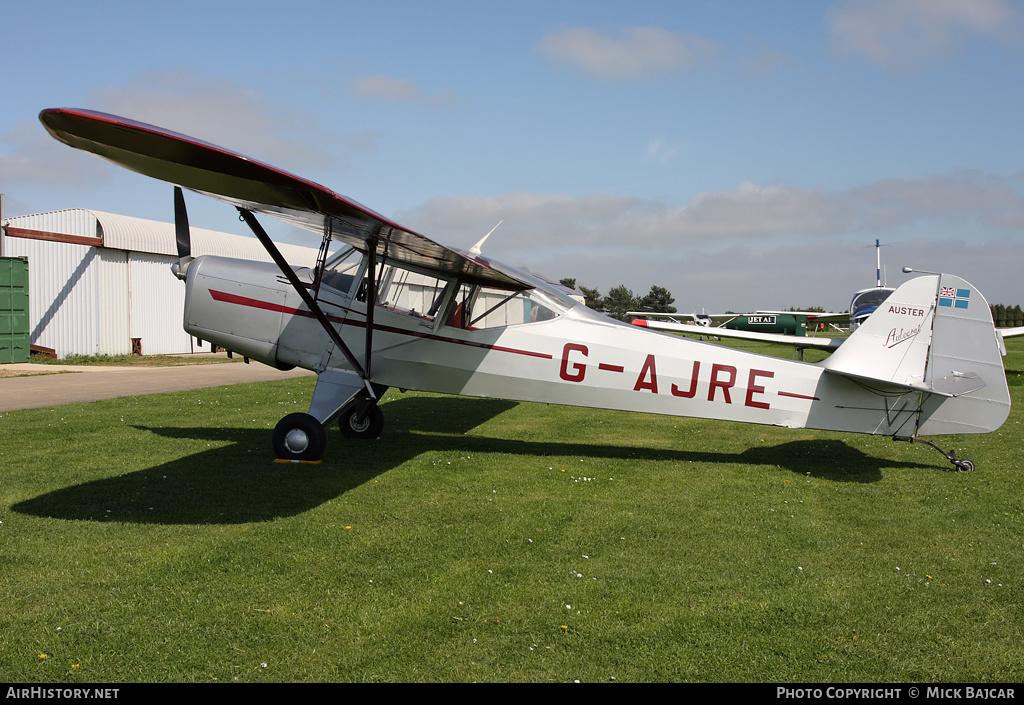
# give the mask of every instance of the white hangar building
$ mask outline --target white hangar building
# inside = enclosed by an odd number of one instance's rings
[[[142,353],[146,355],[197,352],[196,342],[182,328],[185,286],[169,269],[178,258],[173,224],[82,209],[70,209],[5,219],[0,237],[0,257],[27,257],[29,277],[29,320],[31,345],[55,350],[57,356]],[[191,249],[194,256],[207,254],[268,262],[272,260],[256,238],[191,228]],[[280,243],[278,247],[290,265],[314,266],[319,250]]]

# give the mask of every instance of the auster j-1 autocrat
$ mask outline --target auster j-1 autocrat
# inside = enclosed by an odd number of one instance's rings
[[[192,335],[268,365],[307,368],[319,374],[309,411],[285,416],[273,431],[273,447],[280,460],[317,460],[326,452],[326,426],[337,420],[343,435],[354,438],[378,438],[385,422],[378,402],[388,387],[444,393],[890,436],[911,441],[934,435],[992,432],[1003,424],[1011,407],[998,339],[987,302],[973,285],[952,274],[932,274],[908,280],[826,360],[814,364],[762,356],[620,323],[585,307],[552,282],[485,257],[477,247],[465,253],[439,244],[321,186],[211,144],[153,126],[93,111],[54,109],[42,111],[40,121],[57,140],[173,185],[179,260],[172,267],[187,287],[183,327]],[[268,264],[209,256],[192,257],[182,188],[232,204],[275,261]],[[264,215],[311,230],[323,237],[317,264],[310,268],[293,267],[284,259],[256,216]],[[973,470],[972,462],[943,453],[960,470]]]

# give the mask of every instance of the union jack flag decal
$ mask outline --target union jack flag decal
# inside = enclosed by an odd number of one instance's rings
[[[957,289],[953,287],[943,286],[940,289],[938,302],[939,306],[963,309],[967,309],[969,305],[970,289]]]

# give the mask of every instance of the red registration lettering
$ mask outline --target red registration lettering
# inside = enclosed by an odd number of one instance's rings
[[[715,393],[716,388],[721,388],[723,392],[724,398],[726,403],[731,403],[731,399],[729,391],[735,384],[737,369],[732,366],[715,363],[712,368],[708,399],[709,402],[714,401]],[[729,377],[725,380],[719,380],[719,372],[725,372]]]
[[[761,370],[751,369],[749,374],[747,388],[745,403],[746,406],[764,409],[770,408],[770,404],[766,402],[754,401],[753,396],[755,393],[760,394],[764,393],[764,386],[756,385],[755,381],[756,377],[761,377],[774,378],[774,372]]]
[[[647,389],[653,393],[658,394],[654,355],[648,355],[634,387],[634,391],[638,391],[642,389]],[[647,378],[649,374],[649,381]]]
[[[676,396],[687,398],[693,398],[696,393],[698,375],[700,367],[700,361],[694,361],[692,371],[690,386],[688,390],[684,392],[674,383],[671,388],[671,393]]]
[[[585,358],[588,354],[588,348],[580,344],[567,343],[564,347],[561,360],[560,377],[566,381],[577,382],[583,381],[585,375],[586,365],[578,362],[569,363],[569,353],[574,351],[581,353]],[[572,370],[570,373],[570,366]]]

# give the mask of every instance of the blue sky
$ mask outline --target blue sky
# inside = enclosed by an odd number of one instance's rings
[[[0,186],[7,216],[78,207],[171,221],[171,188],[60,145],[45,133],[36,116],[45,107],[77,107],[106,111],[191,134],[312,179],[440,242],[466,249],[503,220],[484,248],[486,255],[557,278],[570,277],[604,292],[621,283],[642,295],[654,284],[670,289],[681,311],[714,311],[818,305],[843,311],[853,290],[875,284],[875,238],[881,239],[888,284],[903,282],[902,266],[960,274],[976,285],[992,303],[1024,304],[1024,143],[1024,3],[1005,0],[649,1],[529,2],[445,1],[307,2],[5,2],[4,12],[3,108],[0,112]],[[193,195],[189,220],[197,226],[244,233],[231,207]],[[314,241],[271,221],[267,227],[281,241]]]

